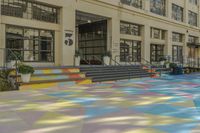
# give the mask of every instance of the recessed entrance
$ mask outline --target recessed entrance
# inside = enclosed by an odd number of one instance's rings
[[[96,65],[100,65],[102,64],[103,56],[105,53],[107,49],[107,18],[101,16],[85,13],[77,11],[76,14],[76,33],[77,37],[76,42],[77,40],[76,46],[77,44],[76,49],[80,52],[81,56],[81,65],[89,65],[87,64]]]

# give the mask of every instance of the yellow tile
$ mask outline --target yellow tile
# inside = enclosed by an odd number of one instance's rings
[[[34,124],[39,125],[53,125],[60,124],[69,123],[82,120],[83,119],[79,116],[68,116],[56,113],[50,112],[48,113],[47,113],[39,120]]]
[[[79,85],[88,84],[92,84],[92,81],[89,79],[84,79],[86,80],[78,81],[77,84]]]

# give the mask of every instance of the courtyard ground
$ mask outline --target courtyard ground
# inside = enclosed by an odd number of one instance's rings
[[[200,74],[195,74],[182,76],[167,76],[160,79],[153,79],[151,78],[128,80],[113,82],[100,83],[89,85],[60,86],[44,89],[38,89],[14,92],[6,92],[0,93],[0,133],[200,133]]]

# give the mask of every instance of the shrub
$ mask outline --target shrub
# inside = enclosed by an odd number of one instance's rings
[[[170,68],[176,68],[177,66],[177,64],[175,63],[170,63]]]
[[[9,73],[10,75],[11,70],[0,70],[0,91],[9,91],[14,90],[14,88],[12,82],[9,78]]]
[[[19,64],[18,71],[19,73],[24,74],[33,74],[34,72],[34,68],[28,65],[23,64]]]

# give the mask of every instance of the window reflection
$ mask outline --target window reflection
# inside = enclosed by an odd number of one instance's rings
[[[160,58],[164,56],[164,45],[158,44],[151,44],[151,62],[159,62]]]
[[[172,50],[173,60],[175,62],[180,62],[180,64],[183,60],[183,47],[182,46],[178,46],[174,45]]]
[[[188,14],[188,20],[189,18],[188,22],[190,25],[197,26],[197,13],[195,13],[191,11],[189,11]]]
[[[53,62],[54,60],[54,32],[45,30],[35,29],[21,27],[11,26],[6,26],[6,47],[9,48],[14,51],[18,51],[21,53],[23,62],[24,61],[43,62]]]
[[[140,32],[141,26],[136,24],[129,23],[125,22],[121,22],[120,25],[120,33],[122,34],[126,34],[131,35],[140,36]]]
[[[141,43],[140,41],[130,40],[121,39],[120,44],[120,61],[123,62],[129,61],[134,62],[141,62]]]
[[[1,13],[2,15],[11,16],[22,18],[33,19],[48,22],[54,23],[58,23],[59,9],[56,7],[44,5],[35,1],[23,0],[1,0]]]
[[[183,8],[177,5],[173,4],[172,5],[172,19],[183,22]]]
[[[150,0],[150,11],[153,13],[164,16],[167,14],[165,14],[166,6],[166,1],[164,0]]]
[[[142,9],[142,0],[121,0],[121,3],[124,4],[138,8]]]

